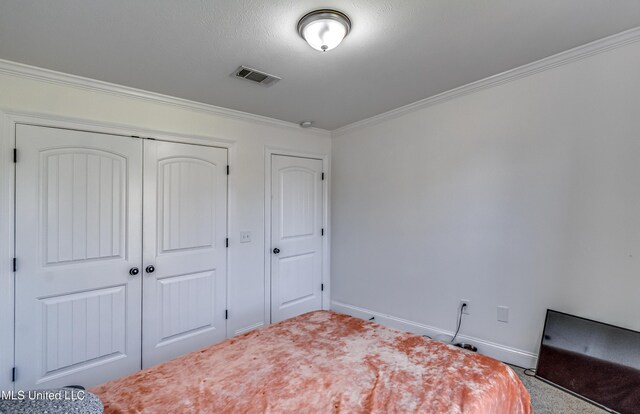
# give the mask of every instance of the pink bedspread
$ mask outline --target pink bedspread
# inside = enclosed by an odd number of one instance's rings
[[[299,316],[237,337],[91,389],[103,401],[106,413],[338,413],[467,413],[508,414],[531,413],[529,394],[511,369],[498,361],[438,342],[333,312],[319,311]]]

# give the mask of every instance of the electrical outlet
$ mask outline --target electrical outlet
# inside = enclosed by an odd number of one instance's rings
[[[241,231],[240,234],[240,243],[247,243],[251,242],[251,232],[249,231]]]
[[[467,304],[466,305],[463,310],[463,314],[468,315],[470,315],[470,305],[471,301],[466,299],[460,299],[459,307],[458,310],[463,304]]]
[[[497,309],[497,320],[501,322],[508,323],[508,318],[509,308],[505,306],[498,306]]]

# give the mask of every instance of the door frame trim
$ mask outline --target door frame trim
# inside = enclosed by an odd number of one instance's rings
[[[12,270],[12,258],[15,253],[14,249],[15,245],[14,237],[15,221],[15,165],[13,161],[13,149],[15,145],[15,124],[5,112],[0,112],[0,225],[0,316],[0,332],[4,333],[0,337],[0,348],[6,352],[0,352],[0,390],[7,391],[14,391],[14,385],[11,376],[11,371],[14,366],[14,283],[14,274]]]
[[[46,127],[76,130],[113,135],[134,136],[142,139],[149,138],[174,142],[226,148],[228,164],[234,167],[237,163],[237,140],[210,136],[190,135],[161,130],[154,130],[136,127],[135,125],[121,124],[26,111],[16,111],[0,107],[0,219],[0,272],[0,333],[0,348],[5,352],[0,352],[0,390],[13,391],[15,387],[11,377],[11,372],[15,362],[15,317],[14,312],[15,296],[14,275],[11,262],[15,251],[14,233],[15,229],[15,165],[13,161],[13,151],[16,141],[16,124],[25,124]],[[230,233],[231,223],[236,219],[232,215],[237,202],[236,197],[236,185],[235,175],[231,173],[228,177],[227,196],[227,237]],[[229,303],[229,276],[232,272],[228,248],[226,253],[227,267],[227,286],[226,299]],[[230,337],[234,333],[229,331],[231,325],[226,321],[226,336]]]
[[[271,213],[272,155],[278,155],[321,160],[325,177],[323,188],[323,221],[324,235],[322,243],[322,281],[324,288],[322,295],[322,310],[329,310],[331,301],[330,254],[331,223],[330,219],[331,169],[331,155],[327,153],[301,152],[278,147],[265,146],[265,202],[264,209],[265,213],[264,220],[264,257],[265,309],[265,325],[272,324],[271,307],[271,238],[272,234],[271,223]]]

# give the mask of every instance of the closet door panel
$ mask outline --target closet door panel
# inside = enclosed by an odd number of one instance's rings
[[[131,268],[140,266],[141,257],[142,197],[142,143],[139,139],[44,127],[17,125],[16,136],[19,158],[16,169],[16,255],[18,262],[16,277],[16,389],[50,388],[73,384],[91,386],[140,369],[141,319],[141,277],[129,274]]]
[[[144,240],[144,261],[145,265],[143,311],[143,366],[148,367],[182,354],[207,346],[225,338],[226,278],[226,266],[227,178],[226,174],[227,156],[226,149],[158,141],[145,141]],[[154,266],[153,271],[147,271],[147,266]]]
[[[322,194],[322,160],[280,155],[272,155],[271,222],[272,235],[271,248],[271,318],[273,323],[322,308]]]

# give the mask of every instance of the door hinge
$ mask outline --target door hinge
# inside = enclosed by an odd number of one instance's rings
[[[226,238],[226,246],[228,249],[229,245],[229,238]]]
[[[16,272],[17,270],[17,258],[14,257],[12,260],[12,266],[13,272]]]
[[[324,284],[321,284],[321,291],[324,291]]]
[[[16,367],[13,367],[12,370],[12,382],[15,382],[16,380]]]
[[[321,177],[321,178],[324,182],[325,178],[325,174],[326,173],[322,172]]]
[[[321,231],[321,236],[324,236],[324,228],[322,228]]]
[[[226,171],[227,175],[230,175],[230,167],[228,164],[226,167]]]
[[[226,308],[225,313],[225,320],[228,320],[229,316],[229,312]]]
[[[14,148],[13,151],[13,162],[16,163],[17,163],[17,148]]]

